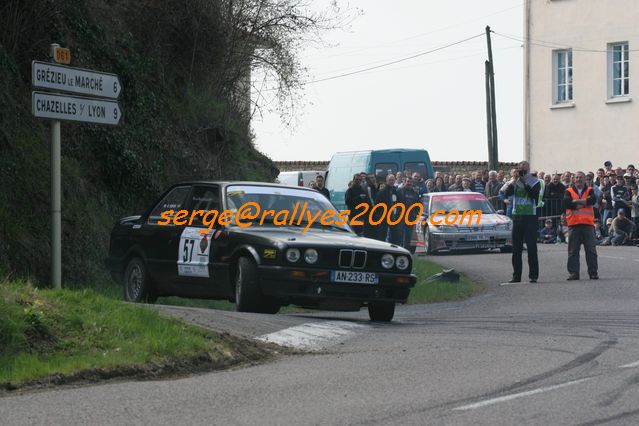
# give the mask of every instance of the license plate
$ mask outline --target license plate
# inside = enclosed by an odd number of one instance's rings
[[[484,235],[480,234],[466,234],[465,239],[468,241],[472,241],[487,240],[487,239]]]
[[[334,282],[359,283],[360,284],[378,284],[379,278],[377,273],[360,272],[350,271],[331,271],[331,281]]]

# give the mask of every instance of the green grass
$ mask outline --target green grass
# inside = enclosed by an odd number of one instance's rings
[[[416,285],[411,291],[408,300],[408,304],[416,304],[433,303],[465,299],[471,296],[478,291],[478,287],[462,273],[459,282],[449,282],[444,280],[440,280],[429,283],[425,283],[429,277],[442,271],[442,266],[428,260],[416,259],[413,264],[413,272],[418,278]]]
[[[124,304],[90,290],[44,290],[33,288],[29,282],[5,282],[0,282],[0,383],[7,382],[15,384],[56,374],[66,374],[87,369],[136,366],[152,363],[160,364],[170,360],[207,353],[212,359],[222,359],[232,354],[232,347],[218,335],[173,319],[162,318],[157,311],[139,305]]]

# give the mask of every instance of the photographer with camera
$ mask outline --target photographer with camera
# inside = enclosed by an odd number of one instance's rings
[[[513,221],[512,238],[513,250],[512,255],[513,275],[509,283],[521,283],[523,243],[526,242],[529,271],[529,279],[531,283],[537,282],[539,271],[537,251],[537,238],[538,228],[536,211],[540,190],[540,181],[530,173],[529,162],[521,161],[518,166],[516,173],[501,189],[506,197],[513,196],[513,208],[512,217]]]

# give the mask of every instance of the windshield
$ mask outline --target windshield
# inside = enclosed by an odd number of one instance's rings
[[[460,213],[467,210],[475,211],[476,210],[481,210],[482,214],[495,214],[496,212],[491,204],[484,196],[478,194],[476,195],[456,195],[433,197],[431,204],[430,213],[433,214],[439,210],[443,210],[445,214],[457,209]]]
[[[276,225],[281,226],[307,226],[310,221],[312,226],[323,228],[327,227],[336,228],[346,231],[350,230],[347,224],[339,224],[344,221],[337,217],[338,212],[323,194],[315,191],[292,188],[287,188],[268,186],[246,185],[231,185],[226,188],[226,203],[227,209],[231,210],[235,216],[238,210],[248,203],[256,203],[244,208],[255,218],[252,226]],[[327,215],[323,225],[319,219],[328,211],[335,211],[331,217]],[[325,225],[329,222],[333,225]],[[241,218],[243,213],[239,212]],[[247,222],[247,218],[242,221]]]

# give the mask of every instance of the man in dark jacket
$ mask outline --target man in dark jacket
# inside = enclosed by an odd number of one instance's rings
[[[554,174],[550,183],[545,186],[543,197],[544,205],[542,214],[545,216],[550,216],[553,221],[553,227],[556,228],[558,223],[558,216],[563,213],[563,200],[566,187],[560,180],[560,176],[558,174]]]
[[[611,188],[610,192],[614,211],[612,216],[616,216],[620,208],[626,209],[628,206],[628,202],[630,199],[630,194],[628,188],[625,186],[623,178],[618,176],[616,183]]]
[[[377,210],[381,212],[388,212],[387,215],[393,223],[396,221],[400,212],[398,206],[391,210],[391,207],[399,201],[398,190],[395,186],[395,176],[389,174],[386,178],[386,184],[384,188],[380,190],[377,196],[378,204],[382,204],[386,206],[386,209],[378,208]],[[384,219],[380,224],[376,226],[376,236],[375,238],[381,241],[386,241],[387,236],[390,243],[402,246],[403,227],[401,223],[394,225],[390,225],[388,220]],[[378,218],[374,218],[376,221]]]
[[[413,204],[421,202],[418,192],[413,188],[412,180],[409,179],[399,191],[399,197],[407,212]],[[407,225],[407,221],[413,222],[418,212],[418,208],[414,208],[410,211],[411,215],[405,214],[404,217],[400,223],[402,225],[403,231],[402,246],[410,251],[410,244],[414,225]]]
[[[369,205],[369,213],[372,203],[367,193],[362,186],[363,177],[359,174],[355,174],[353,177],[353,181],[351,187],[345,192],[345,202],[350,212],[349,218],[351,219],[361,211],[361,206],[359,210],[356,207],[362,203],[365,203]],[[369,214],[367,212],[366,214],[359,216],[357,220],[364,222],[364,225],[351,225],[356,234],[362,236],[364,233],[365,228],[369,229],[368,218]]]
[[[318,175],[315,180],[316,180],[317,187],[316,190],[321,193],[330,201],[330,193],[328,190],[324,185],[324,178],[322,175]]]

